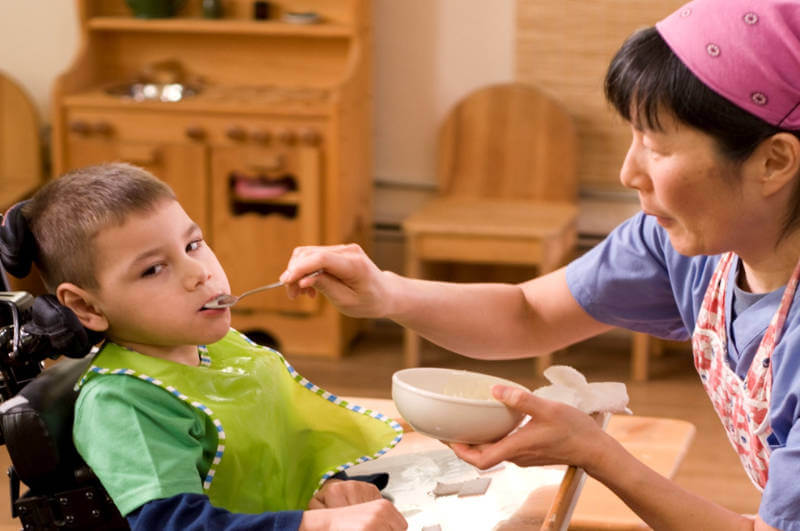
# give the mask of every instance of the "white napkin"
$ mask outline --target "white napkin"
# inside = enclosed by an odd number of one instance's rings
[[[550,381],[552,385],[543,386],[533,391],[534,395],[545,399],[563,402],[579,409],[588,414],[601,412],[622,413],[632,413],[627,407],[629,400],[625,384],[618,382],[602,382],[588,383],[584,375],[573,367],[562,365],[553,365],[544,371],[545,378]]]

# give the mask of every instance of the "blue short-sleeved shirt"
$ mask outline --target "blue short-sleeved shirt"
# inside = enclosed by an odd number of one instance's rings
[[[685,340],[690,338],[709,282],[721,256],[683,256],[672,247],[666,232],[652,217],[639,213],[615,229],[606,240],[569,265],[566,272],[569,289],[579,304],[598,321],[667,339]],[[768,481],[763,493],[759,514],[766,523],[780,529],[800,531],[800,437],[800,304],[799,289],[787,318],[783,334],[772,356],[773,383],[770,410],[770,421],[773,432],[769,439],[771,450]],[[741,378],[746,374],[763,335],[780,302],[783,287],[766,295],[744,310],[731,322],[731,295],[738,267],[731,270],[726,297],[726,322],[728,326],[728,362]]]

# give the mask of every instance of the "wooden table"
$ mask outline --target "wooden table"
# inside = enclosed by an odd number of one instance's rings
[[[670,478],[674,476],[687,451],[695,433],[695,427],[689,422],[675,419],[621,415],[612,415],[605,430],[621,443],[634,456],[661,474]],[[604,529],[625,531],[648,529],[647,525],[612,492],[593,478],[587,478],[569,525],[569,530],[591,530]],[[403,441],[386,456],[425,452],[438,448],[447,448],[441,442],[413,431],[398,413],[392,401],[385,399],[369,399],[355,397],[348,400],[379,411],[397,420],[406,430]],[[539,488],[530,495],[519,512],[533,516],[540,514],[542,518],[549,508],[559,485],[555,484],[550,488]]]
[[[691,423],[680,420],[661,418],[616,415],[611,417],[607,431],[624,445],[628,451],[666,477],[673,477],[691,443],[695,430]],[[571,520],[570,530],[638,530],[647,529],[646,525],[609,490],[590,477],[584,486]],[[441,442],[412,431],[399,415],[392,401],[384,399],[346,398],[350,401],[380,411],[389,416],[397,419],[406,431],[402,442],[386,455],[400,455],[406,453],[423,452],[446,447]],[[557,485],[549,489],[538,489],[526,499],[524,510],[528,514],[539,514],[543,517],[551,504]],[[19,527],[19,521],[11,518],[9,512],[9,503],[0,505],[0,531],[16,531]],[[5,469],[11,464],[4,446],[0,448],[0,468]],[[0,499],[8,500],[8,481],[0,481]]]

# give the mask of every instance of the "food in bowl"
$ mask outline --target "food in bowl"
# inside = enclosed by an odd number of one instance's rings
[[[509,380],[476,372],[443,368],[420,367],[400,370],[394,373],[392,380],[392,397],[400,414],[416,431],[443,441],[479,444],[498,440],[510,432],[522,421],[524,414],[509,408],[492,397],[491,390],[494,385],[503,384],[527,390],[524,386]]]

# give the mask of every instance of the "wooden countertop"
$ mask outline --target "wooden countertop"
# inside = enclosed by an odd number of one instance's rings
[[[64,96],[64,105],[110,109],[130,109],[181,112],[219,112],[250,115],[254,112],[282,115],[314,117],[327,117],[334,112],[334,88],[286,87],[267,85],[239,86],[206,85],[196,94],[177,102],[164,102],[156,100],[147,100],[137,101],[129,97],[109,95],[104,89],[124,84],[120,82],[101,87],[92,88]]]

